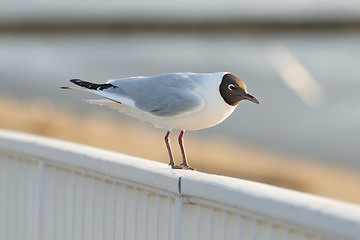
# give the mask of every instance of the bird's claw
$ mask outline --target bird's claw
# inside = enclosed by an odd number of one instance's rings
[[[184,169],[183,166],[179,165],[181,166],[174,164],[176,165],[171,165],[171,168],[174,169]],[[169,163],[169,165],[170,165],[170,164]]]
[[[170,165],[172,169],[176,169],[191,170],[195,170],[196,172],[196,169],[191,167],[187,165],[182,164],[178,165],[174,164],[175,165],[168,164]]]
[[[191,167],[188,165],[186,165],[182,163],[180,166],[184,167],[182,168],[186,170],[191,170],[196,171],[196,169]]]

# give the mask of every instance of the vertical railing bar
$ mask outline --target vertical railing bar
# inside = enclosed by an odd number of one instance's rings
[[[91,227],[91,231],[92,231],[91,235],[92,240],[96,239],[95,238],[95,187],[96,177],[94,176],[92,176],[92,187],[91,185],[92,191],[92,212]]]
[[[257,224],[258,226],[257,221],[257,219],[253,217],[252,219],[253,225],[253,229],[252,229],[253,231],[252,232],[253,240],[256,240],[257,238]]]
[[[145,215],[145,240],[148,240],[148,222],[149,216],[148,218],[149,210],[149,194],[148,190],[145,190],[145,212],[146,210]]]
[[[182,238],[182,198],[179,196],[178,195],[175,199],[175,211],[174,215],[175,219],[174,224],[175,227],[174,232],[174,240],[181,240]]]
[[[228,213],[225,209],[223,210],[224,214],[224,240],[227,240],[227,236],[228,220]]]
[[[134,239],[136,240],[137,238],[137,227],[138,223],[137,225],[138,215],[138,190],[135,186],[135,211],[134,216],[135,214],[134,221]]]
[[[66,228],[66,216],[67,210],[66,212],[67,206],[66,207],[67,199],[67,170],[68,169],[64,168],[64,184],[63,191],[64,189],[63,204],[63,215],[62,230],[63,240],[66,240],[66,236],[65,232]]]
[[[3,197],[1,199],[0,204],[0,210],[2,214],[0,214],[0,239],[5,239],[4,233],[5,231],[6,215],[6,210],[4,204],[4,203],[6,200],[6,192],[5,181],[6,175],[2,172],[6,172],[5,169],[7,170],[5,160],[3,154],[0,153],[0,166],[2,166],[0,169],[0,185],[1,192],[0,192]]]
[[[4,227],[3,232],[4,240],[9,239],[9,232],[8,234],[9,225],[8,218],[9,218],[8,214],[9,210],[9,205],[8,207],[9,201],[9,196],[10,188],[6,187],[7,186],[8,186],[10,181],[9,180],[10,175],[9,172],[9,163],[11,160],[7,157],[5,161],[7,162],[3,165],[5,165],[3,169],[5,169],[4,178],[4,184],[5,196],[3,199],[3,207],[4,213],[0,215],[3,215],[3,225]]]
[[[105,239],[106,229],[106,196],[107,198],[106,191],[107,187],[106,180],[104,177],[103,182],[104,180],[103,191],[104,189],[103,196],[103,210],[102,221],[103,219],[102,224],[102,239]]]
[[[214,209],[215,208],[211,207],[210,212],[210,239],[213,240],[214,238]]]
[[[157,240],[159,239],[160,223],[160,196],[157,192],[156,196],[157,198],[157,207],[156,222],[156,238]]]
[[[76,189],[77,179],[77,175],[76,171],[73,171],[72,188],[72,204],[71,202],[72,208],[71,223],[71,239],[75,240],[74,236],[75,238],[76,221],[75,219],[76,207],[76,193],[77,193]]]
[[[12,213],[12,206],[13,202],[11,201],[13,197],[13,191],[11,191],[11,188],[8,188],[8,192],[7,194],[8,198],[7,205],[7,209],[11,211],[9,211],[7,213],[7,218],[6,222],[7,224],[6,229],[7,235],[7,239],[11,238],[12,231],[11,233],[11,231],[13,214]],[[14,181],[13,179],[15,178],[14,169],[13,163],[10,163],[10,172],[8,182],[8,184],[10,184]],[[10,158],[10,161],[13,161],[12,158]]]
[[[15,224],[18,222],[19,207],[18,209],[20,199],[19,198],[19,180],[17,176],[16,178],[16,173],[20,172],[19,171],[19,161],[18,157],[14,157],[15,161],[15,176],[14,180],[15,184],[14,194],[15,199],[14,203],[15,205],[15,209],[12,210],[14,211],[13,218],[13,228],[14,234],[13,232],[14,239],[17,239],[18,234],[19,230],[17,229],[18,225],[19,224]]]
[[[40,160],[39,163],[39,182],[38,199],[39,197],[38,206],[38,225],[37,227],[38,233],[37,235],[39,240],[42,240],[43,238],[43,222],[44,218],[43,213],[44,193],[44,189],[45,173],[46,162],[44,160]]]
[[[200,240],[201,234],[201,206],[199,203],[197,210],[197,239]]]
[[[31,234],[26,234],[27,228],[27,216],[28,218],[27,209],[27,201],[29,201],[28,190],[29,175],[28,173],[29,169],[29,165],[30,165],[28,160],[26,160],[24,164],[25,164],[24,180],[23,185],[24,183],[24,190],[23,207],[24,211],[23,222],[22,229],[23,227],[23,234],[22,239],[26,239],[26,236],[28,236]]]
[[[124,192],[123,201],[124,199],[123,208],[123,215],[124,213],[123,218],[123,239],[126,240],[126,222],[127,208],[126,210],[127,206],[127,186],[128,185],[124,184]]]
[[[53,196],[52,206],[53,212],[53,221],[52,219],[53,224],[52,229],[53,227],[53,234],[52,236],[53,240],[55,240],[57,235],[56,233],[57,233],[56,229],[57,223],[56,209],[57,201],[57,169],[55,165],[53,165],[53,194],[52,192]],[[25,239],[24,237],[23,239]]]
[[[171,239],[172,219],[172,199],[169,195],[168,197],[169,205],[169,211],[168,226],[168,238],[169,240]]]
[[[39,201],[38,196],[37,194],[39,185],[37,181],[38,177],[38,176],[35,172],[39,167],[39,161],[36,161],[33,167],[34,167],[34,172],[32,175],[32,198],[32,202],[31,215],[34,216],[34,219],[31,223],[32,236],[34,240],[36,239],[36,240],[38,239],[37,232],[37,218],[36,220],[37,215],[38,199]]]
[[[115,182],[113,182],[113,240],[117,239],[116,238],[116,220],[117,204],[117,183]]]
[[[84,238],[85,232],[85,218],[86,204],[85,206],[86,200],[85,202],[86,194],[86,188],[85,183],[86,179],[85,172],[82,172],[82,188],[82,197],[81,202],[82,207],[81,218],[81,239],[84,240],[85,240],[85,236]]]

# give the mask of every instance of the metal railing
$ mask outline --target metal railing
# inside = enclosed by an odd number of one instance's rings
[[[21,239],[47,240],[68,239],[80,240],[115,239],[238,239],[246,240],[271,239],[277,240],[294,239],[304,240],[327,239],[360,239],[360,206],[249,181],[191,171],[172,170],[167,165],[125,155],[67,142],[8,131],[0,131],[0,239],[5,240]]]

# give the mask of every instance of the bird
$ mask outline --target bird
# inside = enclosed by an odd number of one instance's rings
[[[169,164],[172,169],[178,169],[195,170],[188,163],[184,146],[183,137],[186,130],[198,130],[208,128],[219,124],[232,114],[240,101],[247,100],[253,103],[259,104],[258,99],[248,93],[245,83],[234,75],[228,72],[202,73],[183,72],[181,73],[167,73],[154,76],[138,76],[113,80],[109,80],[102,84],[89,82],[79,79],[71,79],[70,82],[81,87],[60,87],[64,89],[70,89],[83,90],[94,93],[102,97],[102,99],[94,100],[84,100],[90,103],[108,106],[137,119],[149,122],[156,127],[167,130],[166,134],[164,138],[170,160]],[[175,163],[169,139],[170,133],[173,129],[180,130],[178,140],[182,156],[182,162],[179,166]]]

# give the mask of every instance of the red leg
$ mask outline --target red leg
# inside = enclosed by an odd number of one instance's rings
[[[182,155],[183,161],[183,163],[181,165],[186,169],[193,170],[197,170],[195,169],[190,167],[187,161],[186,154],[183,142],[183,136],[185,131],[183,129],[180,133],[179,137],[178,139]]]
[[[172,168],[175,164],[173,160],[172,150],[171,149],[170,142],[169,138],[170,132],[169,130],[165,136],[165,141],[167,148],[170,160],[169,166],[170,164],[171,166]]]
[[[183,143],[183,136],[185,131],[183,130],[182,130],[179,135],[178,140],[180,147],[182,155],[183,163],[181,164],[185,167],[189,167],[186,157],[186,154],[185,149]]]
[[[178,169],[183,168],[175,164],[174,159],[173,161],[173,156],[170,144],[170,140],[169,138],[170,132],[169,130],[165,136],[165,141],[167,148],[170,160],[169,166],[170,165],[173,169],[175,169],[173,168]]]

